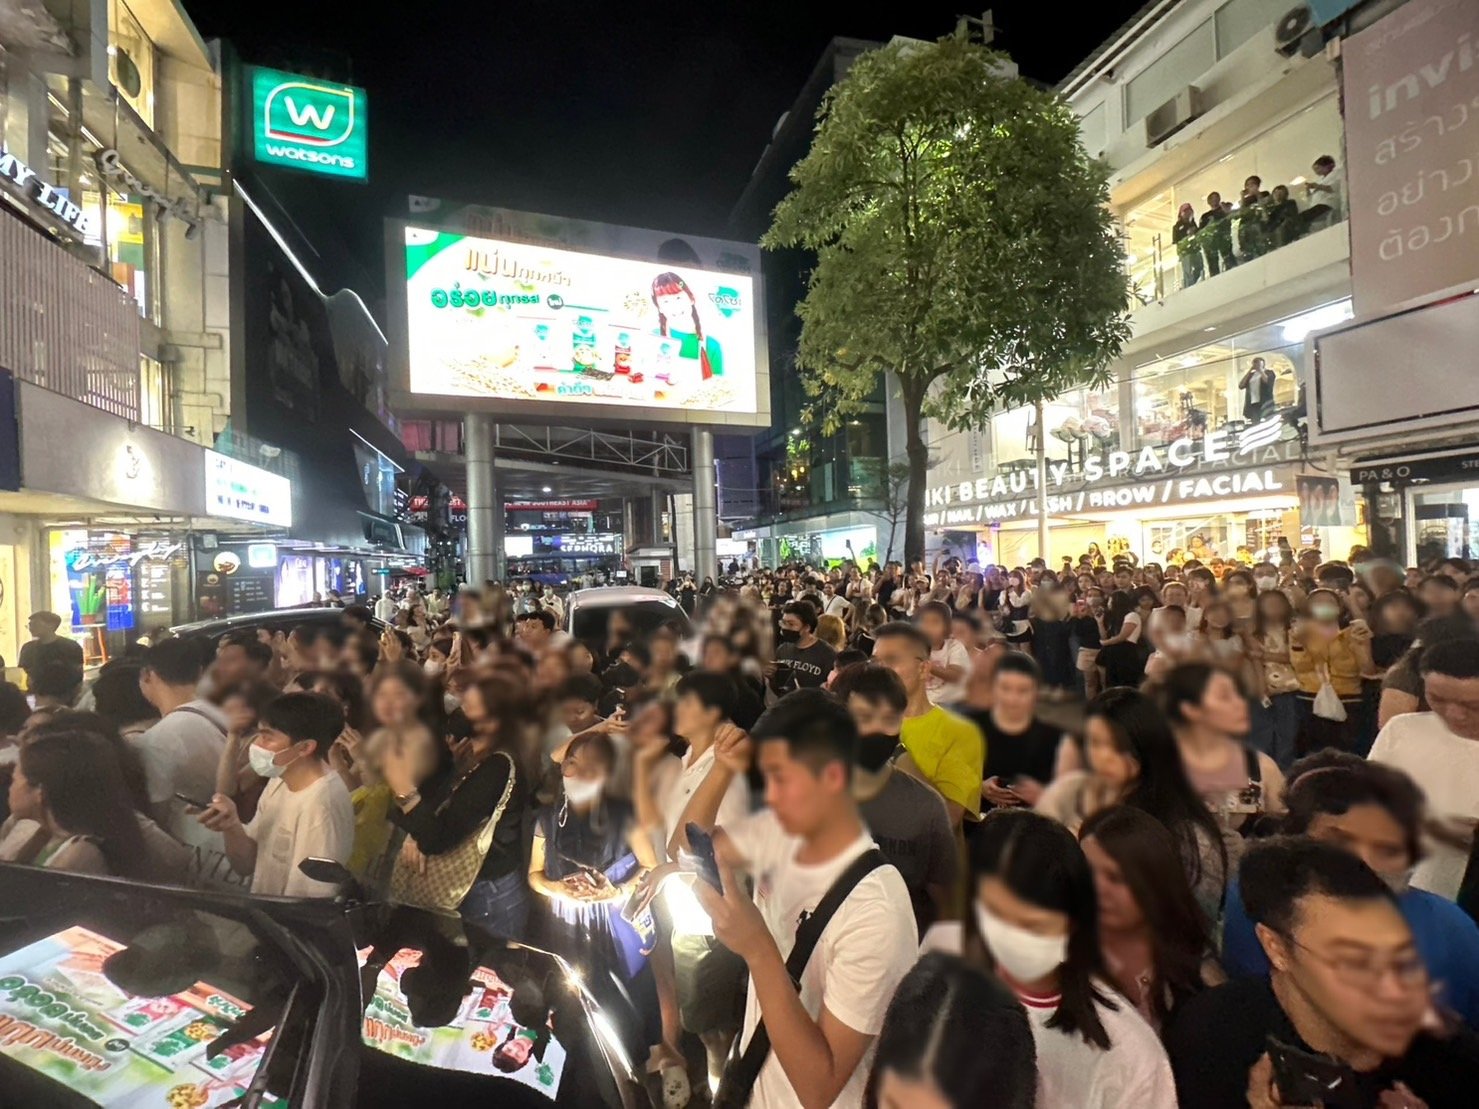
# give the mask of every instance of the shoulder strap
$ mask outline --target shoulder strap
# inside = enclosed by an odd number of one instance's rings
[[[226,735],[226,730],[213,717],[197,708],[187,705],[180,706],[173,711],[176,713],[183,713],[192,715],[205,720],[220,733]]]
[[[832,918],[863,878],[888,862],[876,846],[863,853],[840,875],[819,902],[816,909],[799,924],[794,945],[785,968],[799,992],[802,975],[818,942]],[[713,1103],[715,1109],[736,1109],[748,1105],[753,1086],[771,1050],[771,1042],[762,1016],[742,1056],[730,1060]]]
[[[1261,766],[1258,756],[1258,752],[1251,746],[1243,743],[1243,749],[1248,778],[1250,782],[1261,782]]]

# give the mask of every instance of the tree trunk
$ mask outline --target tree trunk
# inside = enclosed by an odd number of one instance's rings
[[[907,386],[901,391],[906,427],[906,452],[909,469],[909,478],[905,535],[905,571],[917,560],[922,561],[925,557],[925,547],[923,517],[924,513],[928,462],[928,450],[921,434],[923,395],[916,395]]]

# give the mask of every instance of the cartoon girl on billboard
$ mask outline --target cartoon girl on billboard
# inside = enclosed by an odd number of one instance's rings
[[[705,336],[694,294],[683,278],[673,271],[665,271],[653,279],[652,297],[659,316],[659,334],[680,344],[676,356],[686,359],[695,359],[699,362],[702,382],[723,374],[723,356],[721,344],[715,339]]]

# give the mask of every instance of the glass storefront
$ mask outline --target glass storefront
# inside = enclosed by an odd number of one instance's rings
[[[1479,486],[1472,484],[1415,487],[1408,491],[1412,553],[1408,564],[1425,565],[1447,558],[1479,559]]]
[[[185,537],[177,533],[134,533],[76,528],[51,528],[46,531],[46,553],[49,576],[50,609],[62,617],[62,634],[69,635],[83,646],[85,666],[98,666],[121,653],[138,636],[180,621],[189,607],[177,602],[188,595],[189,566]]]
[[[1314,209],[1323,201],[1305,188],[1313,178],[1312,162],[1325,153],[1342,160],[1342,126],[1337,98],[1333,94],[1279,122],[1237,149],[1118,214],[1124,235],[1133,300],[1142,305],[1157,301],[1197,281],[1216,275],[1230,261],[1235,264],[1272,252],[1345,217],[1343,212],[1320,213]],[[1232,206],[1229,220],[1220,225],[1213,223],[1187,244],[1173,242],[1173,230],[1181,204],[1190,204],[1198,223],[1209,209],[1208,196],[1213,192]],[[1246,206],[1241,200],[1243,185],[1249,176],[1258,176],[1268,197]],[[1285,187],[1289,204],[1280,203],[1284,194],[1274,195],[1277,186]]]

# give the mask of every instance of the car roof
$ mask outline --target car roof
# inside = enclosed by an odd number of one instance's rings
[[[327,606],[278,609],[193,622],[174,626],[170,630],[176,637],[201,634],[214,635],[240,628],[253,628],[265,624],[311,623],[338,622],[342,617],[344,608]]]
[[[571,594],[570,601],[581,606],[614,606],[626,604],[648,602],[657,602],[677,607],[677,602],[668,594],[662,590],[648,587],[634,586],[607,586],[577,590]]]

